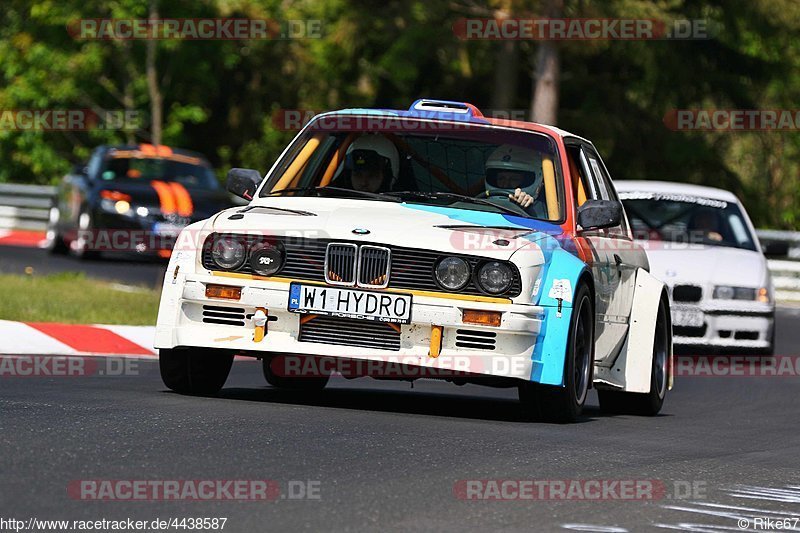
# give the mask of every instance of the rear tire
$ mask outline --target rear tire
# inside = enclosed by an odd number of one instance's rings
[[[204,348],[183,348],[179,349],[159,349],[159,363],[161,376],[164,383],[168,388],[180,394],[195,395],[213,395],[219,392],[225,383],[230,372],[234,357],[232,353],[220,350]]]
[[[654,416],[660,412],[666,395],[668,384],[669,335],[665,306],[661,303],[659,309],[654,336],[653,357],[651,367],[651,374],[650,391],[646,393],[634,393],[610,390],[598,390],[598,396],[601,410],[606,413],[621,414],[630,414],[646,416]]]
[[[273,365],[280,365],[283,357],[304,357],[289,354],[266,357],[262,361],[262,369],[264,377],[268,384],[276,388],[311,391],[318,391],[324,389],[330,378],[329,374],[322,376],[282,376],[275,372]],[[313,365],[313,368],[320,368],[320,365]]]
[[[581,413],[589,390],[594,358],[594,314],[592,296],[586,285],[581,284],[575,294],[570,326],[570,331],[564,370],[564,386],[551,386],[534,383],[526,383],[519,387],[519,398],[529,413],[539,419],[560,423],[575,422]]]

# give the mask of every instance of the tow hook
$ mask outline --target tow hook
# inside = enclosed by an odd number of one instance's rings
[[[261,342],[264,338],[266,331],[266,327],[268,320],[268,316],[267,312],[265,308],[256,308],[256,311],[253,315],[252,320],[255,327],[254,332],[254,342]]]

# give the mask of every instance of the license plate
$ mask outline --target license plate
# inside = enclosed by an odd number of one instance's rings
[[[153,232],[158,235],[177,236],[185,227],[185,225],[176,224],[168,223],[155,223],[153,226]]]
[[[704,325],[704,316],[702,311],[696,308],[673,308],[671,311],[672,321],[673,325],[677,326],[700,327]]]
[[[364,291],[360,290],[327,286],[304,285],[299,283],[291,283],[288,310],[294,313],[323,315],[383,322],[408,324],[411,320],[412,295]]]

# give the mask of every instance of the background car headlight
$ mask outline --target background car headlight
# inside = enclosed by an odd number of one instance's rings
[[[722,286],[717,286],[714,288],[713,297],[714,299],[737,300],[742,300],[755,301],[757,298],[757,289],[753,288]]]
[[[282,267],[284,263],[284,252],[280,243],[274,245],[267,243],[263,243],[256,246],[251,250],[249,258],[249,263],[254,272],[260,275],[267,276],[271,276],[277,273]]]
[[[239,239],[229,236],[216,239],[212,246],[212,258],[217,265],[224,269],[236,269],[244,263],[247,255],[247,251],[243,242]]]
[[[463,259],[456,257],[446,257],[437,264],[435,271],[436,281],[444,288],[451,291],[462,289],[468,284],[470,277],[470,269],[468,263]]]
[[[478,283],[483,290],[492,294],[498,294],[507,291],[513,282],[513,272],[510,266],[504,263],[495,261],[483,264],[478,271],[477,279]]]
[[[105,198],[100,201],[101,209],[112,214],[127,215],[132,215],[130,201],[124,200],[114,200]]]

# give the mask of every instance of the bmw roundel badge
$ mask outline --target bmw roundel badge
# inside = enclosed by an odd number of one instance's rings
[[[370,234],[370,230],[363,228],[356,228],[352,230],[352,234],[353,233],[357,235],[365,235]]]

